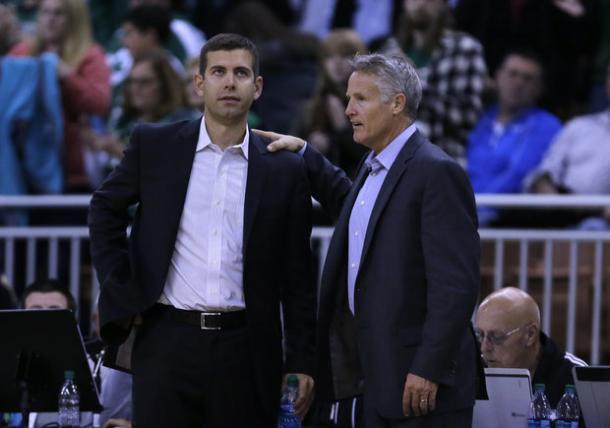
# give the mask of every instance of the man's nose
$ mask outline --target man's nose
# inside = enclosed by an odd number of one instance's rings
[[[350,99],[350,102],[349,100],[345,109],[345,112],[346,116],[350,117],[350,116],[354,115],[354,110],[352,105],[352,101]]]
[[[227,73],[225,77],[225,87],[234,87],[235,85],[235,76],[231,73]]]

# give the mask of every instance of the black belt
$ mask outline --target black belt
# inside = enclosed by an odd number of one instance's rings
[[[240,328],[246,326],[246,311],[242,310],[227,312],[204,312],[178,309],[172,306],[161,304],[157,304],[148,312],[151,316],[180,322],[197,326],[204,330],[224,330]]]

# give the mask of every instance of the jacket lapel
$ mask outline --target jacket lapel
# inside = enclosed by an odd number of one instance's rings
[[[360,264],[361,269],[365,260],[377,225],[381,215],[391,196],[396,186],[407,169],[408,162],[413,156],[424,140],[419,131],[416,131],[399,153],[388,173],[377,197],[367,228]]]
[[[172,183],[173,191],[167,192],[165,206],[168,223],[173,225],[172,236],[172,249],[177,233],[180,220],[183,210],[198,139],[199,131],[202,119],[198,119],[190,122],[178,132],[176,142],[168,151],[168,165],[171,165]]]
[[[245,260],[246,251],[256,215],[260,199],[262,198],[268,169],[266,156],[267,152],[266,146],[261,138],[250,131],[249,138],[248,163],[247,181],[245,198],[244,215],[243,246],[242,251]]]

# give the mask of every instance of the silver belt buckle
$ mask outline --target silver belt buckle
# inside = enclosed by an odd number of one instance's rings
[[[202,330],[221,330],[220,326],[211,327],[206,325],[206,317],[209,316],[219,316],[222,314],[219,312],[210,312],[206,313],[201,313],[201,321],[200,325]]]

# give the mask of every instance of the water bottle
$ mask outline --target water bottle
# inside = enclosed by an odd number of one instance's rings
[[[550,428],[551,424],[550,417],[550,406],[545,394],[544,395],[545,385],[543,384],[535,384],[535,392],[530,404],[530,408],[528,422],[528,428]]]
[[[566,385],[565,392],[561,398],[557,406],[557,420],[555,424],[555,428],[578,428],[578,426],[580,415],[580,409],[578,399],[575,393],[575,389],[574,385]]]
[[[278,428],[301,428],[301,422],[299,417],[295,413],[294,404],[298,396],[298,379],[296,375],[289,375],[287,378],[287,382],[280,401],[280,409],[278,419]]]
[[[65,380],[60,391],[58,401],[58,420],[60,428],[75,428],[80,427],[80,405],[79,393],[76,385],[74,382],[74,371],[66,370],[64,373],[64,378]]]

